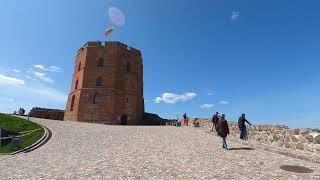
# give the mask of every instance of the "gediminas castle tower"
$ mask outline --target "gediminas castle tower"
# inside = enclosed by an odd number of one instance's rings
[[[144,109],[143,86],[143,68],[141,52],[138,50],[116,41],[101,42],[88,42],[82,47],[78,51],[76,56],[75,65],[72,81],[65,112],[64,120],[69,121],[91,122],[118,125],[133,125],[140,124],[143,119]]]

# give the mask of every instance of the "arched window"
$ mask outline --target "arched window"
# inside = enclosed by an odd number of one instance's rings
[[[77,90],[78,86],[78,80],[76,80],[75,85],[75,90]]]
[[[98,77],[96,80],[96,86],[102,86],[102,77]]]
[[[78,71],[80,71],[81,67],[81,60],[78,65]]]
[[[75,95],[73,95],[71,101],[70,111],[73,111],[75,98]]]
[[[93,103],[95,104],[99,104],[100,100],[100,96],[97,92],[94,96],[94,99]]]
[[[131,70],[131,66],[130,62],[127,62],[126,68],[127,72],[130,72]]]
[[[98,61],[97,66],[100,67],[104,66],[104,59],[103,58],[99,58]]]

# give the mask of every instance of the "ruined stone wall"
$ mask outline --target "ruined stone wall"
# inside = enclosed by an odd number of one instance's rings
[[[260,143],[272,146],[303,150],[304,151],[308,151],[320,154],[320,129],[302,128],[292,129],[285,126],[277,125],[254,125],[250,126],[247,126],[247,132],[249,141],[257,142]],[[228,121],[230,132],[230,136],[237,138],[239,139],[240,133],[237,122]],[[207,119],[199,119],[200,127],[207,131],[209,131],[213,124]]]

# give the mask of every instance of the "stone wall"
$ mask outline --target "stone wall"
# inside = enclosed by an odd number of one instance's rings
[[[63,110],[53,109],[49,109],[34,107],[36,108],[34,108],[29,112],[29,116],[32,117],[48,119],[61,120],[63,120],[65,111]]]
[[[285,126],[277,125],[251,125],[253,126],[247,126],[248,141],[252,141],[272,146],[296,149],[318,153],[320,154],[320,129],[303,128],[297,129],[292,129]],[[230,132],[230,136],[237,138],[239,139],[240,133],[237,122],[228,121]],[[200,119],[200,128],[209,131],[212,127],[212,123],[207,119]]]

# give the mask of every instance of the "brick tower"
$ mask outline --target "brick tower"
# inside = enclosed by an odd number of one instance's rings
[[[133,125],[140,124],[143,119],[144,108],[143,89],[143,65],[140,51],[119,42],[112,41],[104,43],[98,42],[88,42],[82,47],[78,51],[76,56],[75,65],[72,81],[65,112],[64,120],[110,124],[115,125],[119,124],[126,125]]]

